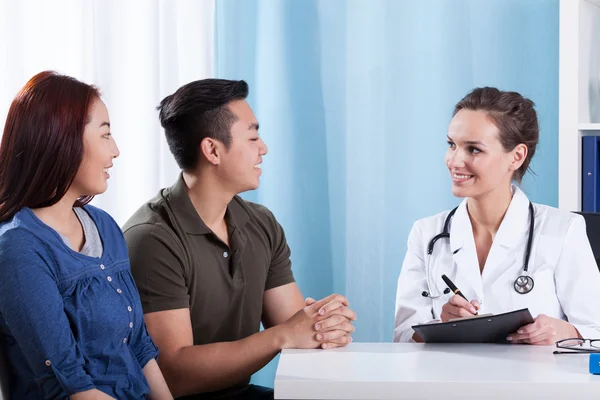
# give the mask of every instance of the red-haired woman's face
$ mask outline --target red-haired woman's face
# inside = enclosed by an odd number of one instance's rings
[[[92,104],[90,110],[89,121],[85,126],[83,138],[83,148],[84,152],[81,164],[74,180],[70,188],[79,196],[93,196],[105,192],[107,188],[107,181],[110,177],[109,170],[112,166],[112,160],[120,154],[117,146],[110,132],[110,122],[108,112],[106,107],[102,100],[96,99]]]

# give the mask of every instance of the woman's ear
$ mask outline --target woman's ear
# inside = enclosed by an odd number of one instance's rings
[[[510,156],[511,157],[510,164],[510,170],[517,171],[523,164],[527,157],[528,151],[528,147],[524,144],[519,144],[511,151]]]

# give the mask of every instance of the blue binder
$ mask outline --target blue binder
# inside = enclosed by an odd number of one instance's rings
[[[582,212],[600,212],[600,163],[599,150],[600,136],[584,136],[582,139]]]
[[[593,353],[595,354],[590,354],[589,361],[589,372],[592,374],[600,374],[600,353]]]

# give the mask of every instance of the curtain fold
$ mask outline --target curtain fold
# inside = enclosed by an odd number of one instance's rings
[[[160,125],[156,108],[161,100],[180,86],[193,80],[214,77],[214,36],[215,0],[151,0],[55,0],[51,2],[40,0],[27,0],[21,1],[1,0],[0,5],[0,53],[6,56],[0,57],[0,104],[2,127],[12,98],[30,77],[43,70],[51,69],[99,86],[111,117],[111,130],[122,154],[115,160],[107,192],[95,198],[93,204],[105,209],[122,225],[141,204],[156,194],[161,187],[169,186],[176,180],[179,170],[169,150]]]

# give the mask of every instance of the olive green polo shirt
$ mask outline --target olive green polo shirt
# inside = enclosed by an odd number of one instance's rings
[[[144,312],[148,313],[189,307],[195,345],[238,340],[259,332],[263,308],[263,295],[265,291],[295,281],[291,270],[290,251],[282,228],[270,211],[263,206],[246,201],[237,196],[228,204],[225,216],[229,235],[230,248],[205,225],[189,199],[185,182],[181,175],[172,187],[160,191],[157,196],[137,210],[125,225],[123,230],[129,251],[132,272],[139,291]],[[248,381],[240,383],[246,385]]]

